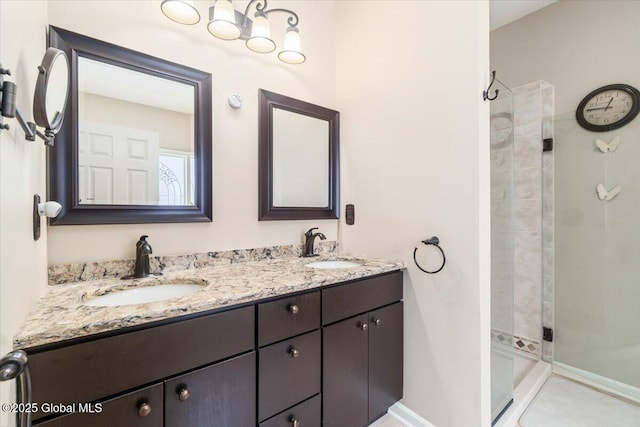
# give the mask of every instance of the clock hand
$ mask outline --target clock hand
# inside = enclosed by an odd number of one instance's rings
[[[604,110],[605,110],[609,107],[602,107],[600,108],[593,108],[585,110],[586,111]]]
[[[605,108],[604,109],[605,111],[610,108],[611,108],[610,105],[613,100],[613,98],[612,96],[609,102]]]

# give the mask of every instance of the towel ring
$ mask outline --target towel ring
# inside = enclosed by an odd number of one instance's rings
[[[418,249],[419,248],[415,247],[413,255],[414,261],[417,267],[422,271],[428,274],[434,274],[440,272],[444,267],[446,262],[446,258],[445,254],[443,250],[439,245],[439,238],[435,236],[430,238],[422,241],[423,244],[428,245],[432,245],[439,249],[442,255],[443,260],[442,261],[442,265],[437,270],[433,271],[428,271],[421,267],[418,262],[416,258],[416,254]]]

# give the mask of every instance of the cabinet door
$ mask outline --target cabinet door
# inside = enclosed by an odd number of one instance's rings
[[[255,351],[247,354],[165,381],[165,427],[254,427],[256,423],[256,372]]]
[[[386,412],[389,407],[402,398],[403,386],[403,316],[402,301],[369,313],[369,412],[369,420],[373,420]]]
[[[368,416],[368,334],[367,315],[361,315],[334,324],[324,328],[323,333],[323,425],[335,427],[360,427],[367,424]]]
[[[103,402],[101,412],[71,414],[38,424],[37,427],[122,427],[163,427],[163,407],[162,384],[158,384]],[[94,405],[94,409],[99,408]],[[82,410],[78,406],[77,410]]]

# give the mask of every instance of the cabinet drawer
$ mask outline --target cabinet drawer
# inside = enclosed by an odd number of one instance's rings
[[[254,308],[252,306],[151,328],[34,354],[29,354],[29,364],[32,380],[32,396],[34,402],[58,402],[62,403],[89,402],[149,383],[250,350],[254,347]],[[33,418],[40,418],[48,414],[40,411]]]
[[[321,399],[320,394],[310,399],[259,424],[259,427],[292,427],[297,420],[300,427],[321,427]]]
[[[320,331],[319,330],[265,347],[259,350],[259,420],[264,420],[301,401],[320,392],[321,374],[321,338]]]
[[[258,305],[258,345],[262,346],[296,335],[316,329],[320,327],[320,292],[314,292],[280,299],[271,302],[263,303]]]
[[[102,411],[98,413],[79,413],[62,416],[58,418],[38,424],[37,427],[115,427],[163,427],[163,389],[162,384],[157,384],[141,390],[133,392],[117,398],[106,401],[102,405]],[[146,415],[145,410],[151,410]],[[142,407],[145,403],[148,407]]]
[[[402,271],[392,273],[322,290],[322,321],[323,325],[331,323],[398,301],[402,299]]]

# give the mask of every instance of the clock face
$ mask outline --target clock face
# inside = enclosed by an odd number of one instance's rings
[[[587,129],[595,131],[607,131],[621,127],[628,123],[638,114],[640,93],[634,88],[627,85],[617,84],[603,87],[592,92],[583,99],[576,112],[576,117],[580,125]]]

